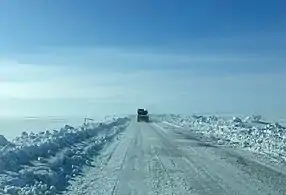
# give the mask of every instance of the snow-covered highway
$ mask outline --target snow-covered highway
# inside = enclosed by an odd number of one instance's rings
[[[80,194],[109,195],[113,194],[122,195],[170,194],[219,195],[240,195],[284,195],[286,192],[286,179],[285,164],[274,164],[269,161],[260,159],[257,155],[249,151],[224,145],[219,145],[211,139],[202,136],[192,131],[188,131],[181,127],[160,122],[146,123],[138,123],[132,120],[124,132],[120,133],[117,138],[107,146],[93,159],[92,166],[86,166],[81,175],[73,178],[64,193],[73,195]]]

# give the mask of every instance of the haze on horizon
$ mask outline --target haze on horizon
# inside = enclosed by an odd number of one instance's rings
[[[257,114],[279,116],[286,116],[286,85],[286,51],[286,21],[285,2],[281,0],[269,1],[217,1],[213,0],[203,1],[136,1],[124,0],[119,2],[99,1],[78,1],[70,0],[54,1],[19,0],[11,1],[0,1],[0,117],[29,116],[95,116],[113,114],[125,114],[134,113],[137,107],[146,107],[153,113],[220,113]]]

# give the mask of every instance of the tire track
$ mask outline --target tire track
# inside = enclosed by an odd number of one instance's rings
[[[161,137],[163,145],[171,150],[170,155],[174,155],[174,152],[178,152],[183,158],[185,165],[181,166],[189,167],[189,169],[185,168],[186,173],[183,177],[190,178],[189,181],[196,183],[196,191],[200,194],[244,194],[242,195],[251,194],[281,194],[284,190],[285,186],[281,185],[281,183],[285,183],[280,173],[276,177],[274,172],[268,173],[258,166],[253,165],[247,161],[238,167],[238,163],[230,163],[229,159],[236,151],[227,150],[231,153],[229,155],[225,154],[223,156],[218,154],[226,152],[221,148],[188,147],[195,154],[191,155],[184,150],[178,149],[176,145],[180,144],[173,138],[171,142],[170,137],[172,135],[167,135],[164,131],[160,131],[160,129],[153,128],[154,131]],[[189,171],[194,169],[200,175],[195,180],[194,177],[188,177],[189,174],[195,175]],[[241,167],[245,167],[248,171],[241,169]],[[272,183],[275,179],[277,184]],[[256,162],[249,159],[247,159],[251,162]],[[271,181],[272,185],[269,185],[269,181]],[[260,178],[255,176],[259,174]],[[192,183],[189,184],[191,187]]]
[[[147,173],[146,175],[146,170],[145,168],[147,164],[146,159],[147,161],[148,157],[146,157],[146,147],[143,142],[142,135],[142,126],[138,125],[134,132],[131,132],[134,134],[133,139],[130,143],[129,147],[123,168],[119,176],[118,184],[116,188],[115,194],[126,195],[126,194],[137,195],[143,195],[147,194],[148,190],[147,186],[145,184]]]
[[[119,180],[119,175],[122,171],[123,166],[126,161],[126,155],[130,146],[131,141],[130,132],[130,125],[122,135],[122,138],[113,142],[103,150],[101,154],[95,159],[96,165],[91,168],[86,169],[83,176],[77,180],[73,181],[72,185],[65,194],[73,195],[78,194],[93,194],[96,192],[97,195],[116,194],[116,192]]]
[[[126,159],[128,153],[130,149],[131,142],[130,142],[128,147],[125,152],[124,157],[121,163],[120,168],[118,172],[119,172],[117,176],[116,182],[112,190],[111,194],[114,195],[116,194],[120,180],[121,179],[119,179],[122,173],[123,167],[126,162],[127,157]]]
[[[189,156],[176,147],[177,146],[168,139],[167,135],[163,135],[163,132],[159,132],[156,128],[152,127],[153,130],[157,135],[159,137],[163,147],[167,149],[168,154],[168,158],[171,159],[175,156],[177,160],[178,168],[182,170],[179,172],[174,172],[172,176],[179,178],[177,181],[180,181],[180,185],[176,185],[181,187],[185,190],[185,194],[186,193],[198,194],[197,193],[206,195],[207,194],[212,195],[216,193],[224,192],[225,188],[221,186],[217,183],[218,179],[208,174],[202,166],[202,164],[198,164],[190,160]],[[196,155],[201,156],[201,154],[196,153]],[[207,188],[210,191],[206,191]],[[194,175],[195,171],[197,174]],[[216,185],[212,184],[216,183]]]

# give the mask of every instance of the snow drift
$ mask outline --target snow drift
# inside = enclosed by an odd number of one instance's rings
[[[17,137],[10,142],[6,140],[4,136],[0,136],[0,194],[56,194],[57,191],[62,190],[67,186],[69,180],[79,174],[83,166],[91,166],[91,157],[95,155],[101,149],[120,132],[124,130],[129,120],[128,118],[116,118],[112,117],[104,122],[84,124],[83,126],[76,128],[67,125],[59,130],[48,131],[37,133],[29,133],[23,132],[21,136]]]
[[[2,135],[0,135],[0,147],[3,146],[7,145],[8,144],[8,140]]]
[[[212,138],[220,144],[228,144],[241,147],[246,148],[253,151],[270,155],[275,158],[281,160],[286,160],[286,128],[278,123],[268,122],[264,121],[261,116],[250,116],[243,119],[236,117],[230,118],[226,117],[210,116],[199,116],[195,115],[191,116],[171,115],[164,115],[162,118],[163,120],[175,125],[188,129]]]

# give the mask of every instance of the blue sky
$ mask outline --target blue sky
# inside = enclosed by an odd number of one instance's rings
[[[0,4],[0,112],[0,116],[61,115],[94,115],[114,113],[132,113],[139,106],[147,107],[155,112],[191,113],[196,112],[258,113],[274,115],[285,115],[286,104],[281,101],[286,98],[285,85],[286,79],[286,2],[282,0],[264,1],[231,0],[171,1],[132,0],[110,1],[88,0],[84,1],[66,0],[57,1],[17,0],[2,0]]]

